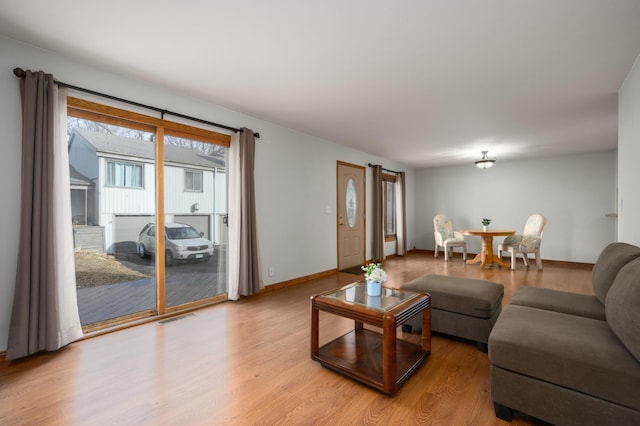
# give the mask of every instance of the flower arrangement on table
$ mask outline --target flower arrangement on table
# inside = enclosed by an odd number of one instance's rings
[[[382,282],[385,282],[387,279],[387,275],[383,268],[381,263],[370,263],[362,267],[362,270],[365,271],[365,277],[367,281],[367,294],[370,296],[376,297],[381,295],[382,287]]]
[[[369,264],[361,267],[364,272],[365,270],[365,277],[367,281],[381,282],[385,282],[387,279],[387,275],[383,268],[381,263],[369,263]]]
[[[481,220],[483,226],[489,226],[491,222],[491,219],[487,218],[483,218],[482,221]]]

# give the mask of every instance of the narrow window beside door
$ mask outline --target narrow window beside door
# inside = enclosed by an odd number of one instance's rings
[[[383,174],[383,190],[384,222],[385,241],[393,241],[396,237],[396,225],[395,202],[395,189],[396,177],[392,175]]]

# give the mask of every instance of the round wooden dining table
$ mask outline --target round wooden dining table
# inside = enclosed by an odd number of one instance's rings
[[[467,260],[467,264],[472,264],[481,263],[481,268],[483,268],[487,265],[496,265],[510,269],[510,265],[504,262],[497,256],[493,253],[493,237],[498,236],[507,236],[515,234],[515,231],[509,230],[465,230],[461,232],[463,235],[478,236],[482,238],[482,247],[480,252],[473,259]]]

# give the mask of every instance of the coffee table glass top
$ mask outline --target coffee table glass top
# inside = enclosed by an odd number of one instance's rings
[[[374,297],[367,294],[367,287],[366,283],[355,283],[322,295],[325,297],[337,299],[343,302],[353,303],[359,305],[372,309],[386,312],[391,310],[402,303],[417,297],[422,296],[418,293],[408,292],[382,287],[381,296]]]

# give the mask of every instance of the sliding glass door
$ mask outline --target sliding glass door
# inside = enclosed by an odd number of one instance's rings
[[[226,299],[227,285],[226,169],[228,145],[225,135],[69,98],[68,139],[72,209],[78,301],[82,326],[88,331]]]

